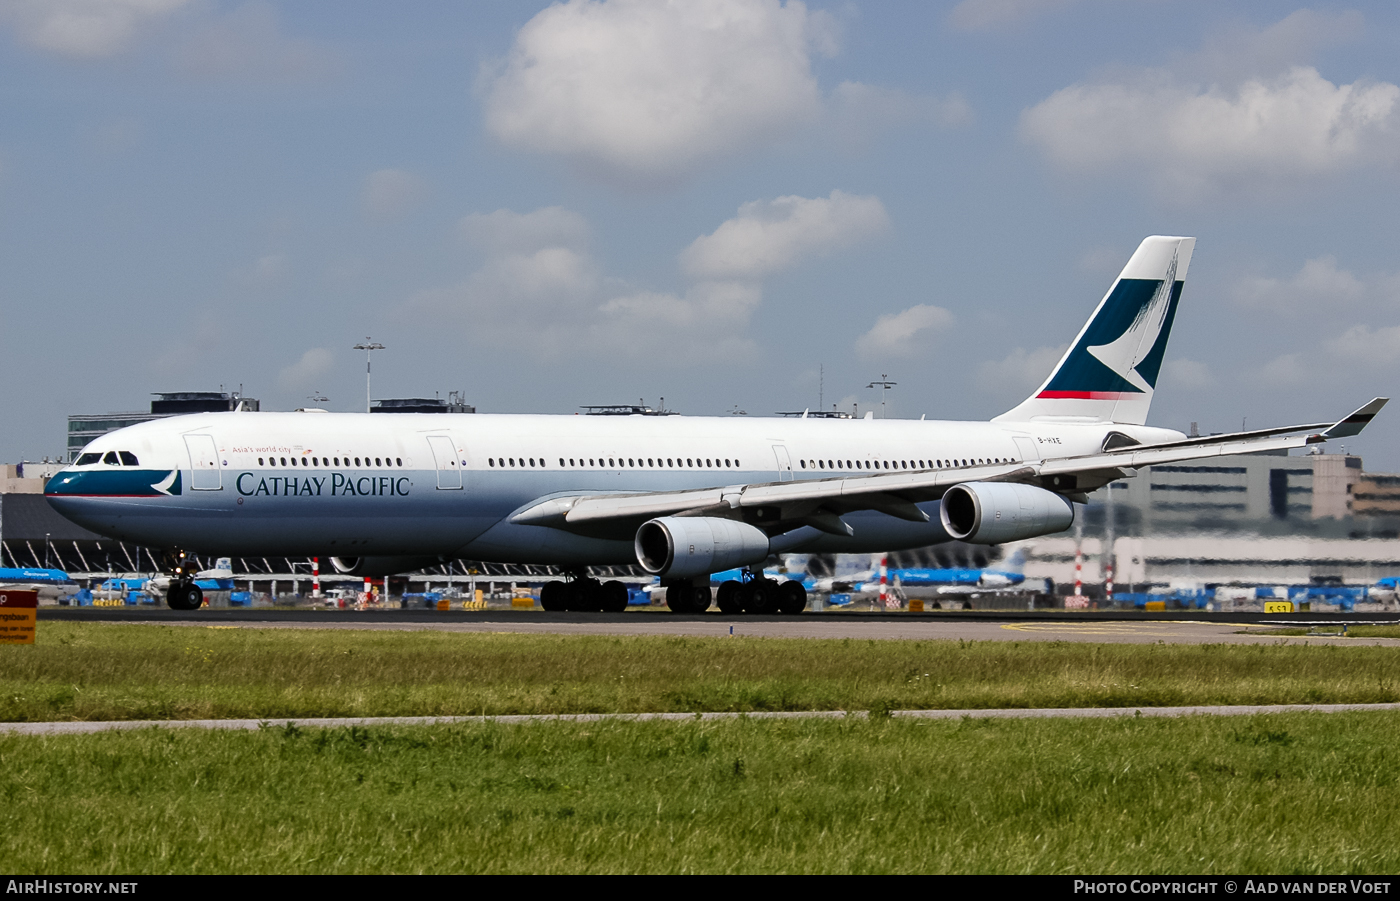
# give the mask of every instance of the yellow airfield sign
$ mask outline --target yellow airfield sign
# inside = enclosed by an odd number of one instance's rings
[[[34,641],[37,611],[37,590],[0,589],[0,644],[32,644]]]
[[[1295,612],[1293,602],[1289,601],[1266,601],[1264,605],[1266,614],[1270,614],[1291,613]]]

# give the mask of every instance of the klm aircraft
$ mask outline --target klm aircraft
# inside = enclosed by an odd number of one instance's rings
[[[451,558],[558,565],[574,575],[540,598],[547,609],[623,609],[626,588],[588,577],[588,566],[637,563],[664,582],[672,609],[693,612],[710,606],[709,574],[740,566],[753,573],[732,601],[748,611],[801,610],[806,598],[800,582],[777,583],[762,576],[762,561],[776,553],[868,553],[923,546],[947,540],[994,544],[1064,531],[1088,492],[1147,465],[1307,445],[1357,434],[1387,401],[1379,397],[1338,421],[1197,438],[1145,424],[1193,250],[1194,238],[1155,236],[1143,241],[1043,385],[1018,406],[988,422],[726,417],[403,414],[391,416],[304,411],[194,414],[142,423],[98,438],[45,486],[54,509],[93,532],[165,551],[169,606],[193,610],[202,599],[186,554],[328,556],[340,572],[370,575],[407,571]]]

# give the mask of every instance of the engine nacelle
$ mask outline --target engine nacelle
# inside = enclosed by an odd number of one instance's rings
[[[330,561],[336,572],[343,574],[368,577],[378,577],[413,571],[442,562],[438,557],[383,556],[385,557],[330,557]]]
[[[634,543],[636,555],[641,566],[650,574],[672,578],[685,578],[712,573],[763,562],[769,554],[770,543],[767,535],[755,526],[734,520],[712,517],[662,517],[645,522],[638,531]]]
[[[976,544],[994,544],[1030,538],[1062,531],[1070,526],[1074,519],[1073,504],[1064,497],[1041,488],[1025,484],[998,482],[970,482],[953,486],[943,495],[940,517],[945,530],[955,539]]]

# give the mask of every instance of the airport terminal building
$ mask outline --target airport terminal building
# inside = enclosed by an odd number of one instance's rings
[[[1082,509],[1077,531],[1021,542],[1027,556],[1027,575],[1049,579],[1068,590],[1074,585],[1076,547],[1082,556],[1081,578],[1087,595],[1101,596],[1106,575],[1107,549],[1113,548],[1115,589],[1201,585],[1372,584],[1381,578],[1400,575],[1400,474],[1366,473],[1360,456],[1341,454],[1288,455],[1280,452],[1229,457],[1207,462],[1149,467],[1092,494],[1090,504]]]

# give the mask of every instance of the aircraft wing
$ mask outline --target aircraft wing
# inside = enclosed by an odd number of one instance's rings
[[[512,515],[513,523],[546,526],[583,534],[624,536],[651,518],[671,515],[712,516],[742,519],[775,534],[805,525],[836,535],[854,534],[840,515],[859,510],[873,510],[913,522],[926,522],[930,518],[916,504],[940,499],[948,487],[972,481],[1005,481],[1031,484],[1083,501],[1086,493],[1147,466],[1221,456],[1294,448],[1358,434],[1389,400],[1378,397],[1337,422],[1308,424],[1186,439],[1154,445],[1130,445],[1092,454],[1019,463],[973,466],[954,469],[886,472],[821,479],[743,484],[685,491],[563,496],[544,499]]]

